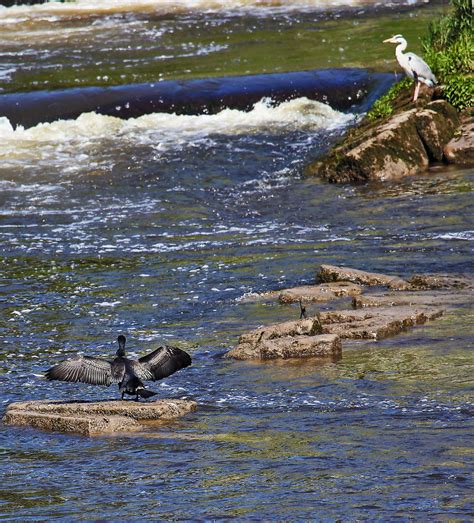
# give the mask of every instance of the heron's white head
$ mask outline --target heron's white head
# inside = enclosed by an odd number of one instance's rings
[[[406,39],[400,34],[397,34],[388,39],[384,40],[383,43],[406,44],[407,43]]]

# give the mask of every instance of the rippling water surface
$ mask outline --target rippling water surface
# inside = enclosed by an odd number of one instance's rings
[[[296,307],[242,300],[246,294],[312,282],[319,263],[333,263],[406,276],[414,272],[471,272],[473,228],[471,211],[473,170],[435,167],[428,173],[397,183],[351,187],[329,185],[304,176],[304,166],[337,139],[359,115],[341,113],[317,102],[301,98],[276,106],[264,99],[248,113],[229,109],[214,115],[178,116],[158,113],[126,121],[90,113],[73,120],[14,130],[6,120],[0,120],[0,240],[2,248],[0,291],[0,395],[3,405],[28,398],[97,399],[116,397],[117,390],[43,381],[39,376],[47,367],[79,351],[94,355],[111,356],[118,332],[127,334],[132,354],[141,354],[164,342],[176,344],[193,354],[193,366],[154,386],[163,397],[190,397],[199,403],[198,411],[176,422],[146,429],[140,435],[88,438],[0,426],[1,471],[0,510],[2,519],[33,520],[69,519],[134,520],[183,519],[376,519],[466,520],[472,517],[472,319],[463,307],[448,312],[442,319],[383,342],[347,344],[341,362],[306,361],[257,364],[224,360],[220,357],[249,327],[299,316]],[[92,25],[73,12],[66,16],[43,8],[17,8],[0,15],[0,27],[31,41],[13,60],[24,68],[24,91],[39,83],[54,55],[67,68],[76,65],[65,57],[87,54],[74,37],[87,26],[93,53],[102,53],[105,37],[111,45],[111,60],[124,61],[120,46],[124,25],[151,24],[169,34],[203,15],[200,10],[155,17],[140,12],[113,14],[95,13]],[[238,14],[209,9],[204,18],[210,27],[232,28],[232,37],[247,42],[252,33],[242,33],[250,17],[258,24],[287,31],[322,13],[307,2],[304,9]],[[368,17],[364,22],[382,32],[391,15],[401,23],[396,12],[384,18]],[[173,75],[179,76],[179,37],[171,46]],[[54,25],[55,41],[35,36],[48,24]],[[259,70],[278,70],[278,55],[271,55]],[[209,63],[215,76],[243,72]],[[36,60],[27,58],[42,46],[58,50]],[[19,48],[13,39],[0,43],[0,54]],[[5,90],[19,90],[15,73],[3,85]],[[129,54],[147,62],[131,39]],[[197,56],[190,60],[198,68],[203,64]],[[35,20],[44,11],[50,19]]]

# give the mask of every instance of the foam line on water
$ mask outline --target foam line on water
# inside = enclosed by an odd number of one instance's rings
[[[258,9],[260,13],[279,11],[312,10],[324,10],[345,7],[392,5],[410,5],[424,2],[424,0],[393,0],[389,2],[382,2],[378,0],[299,0],[295,2],[289,2],[285,0],[132,0],[103,0],[99,2],[91,0],[78,0],[71,2],[58,2],[53,0],[45,3],[26,6],[0,7],[0,23],[11,24],[27,22],[29,18],[41,18],[45,16],[70,16],[93,15],[104,15],[127,12],[151,12],[159,14],[168,14],[189,11],[245,11]]]
[[[93,113],[84,113],[74,120],[60,120],[49,123],[42,123],[27,129],[20,126],[14,129],[6,117],[0,118],[0,158],[6,160],[29,158],[45,154],[50,155],[56,151],[64,153],[65,147],[72,146],[86,149],[102,140],[113,141],[122,144],[134,144],[151,145],[161,151],[195,142],[217,135],[236,135],[262,133],[269,134],[305,130],[309,131],[337,129],[346,125],[354,119],[354,114],[347,114],[334,110],[328,105],[305,98],[299,98],[274,106],[270,99],[262,99],[248,112],[235,109],[226,109],[216,114],[182,115],[163,113],[154,113],[127,120]]]

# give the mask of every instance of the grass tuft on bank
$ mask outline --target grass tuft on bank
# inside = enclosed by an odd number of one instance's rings
[[[394,110],[393,103],[402,91],[409,89],[413,81],[407,77],[406,77],[391,87],[385,95],[376,100],[371,109],[366,116],[371,120],[376,120],[390,116]]]

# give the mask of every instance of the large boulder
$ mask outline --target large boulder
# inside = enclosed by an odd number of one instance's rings
[[[449,141],[453,135],[456,128],[459,124],[459,120],[457,112],[450,104],[443,100],[438,100],[428,104],[423,110],[417,112],[415,120],[416,128],[428,155],[429,159],[439,162],[443,160],[444,153],[443,151],[444,147]]]
[[[443,160],[443,149],[450,139],[459,123],[457,111],[444,100],[436,100],[419,107],[405,108],[379,124],[365,122],[361,127],[349,133],[345,140],[337,146],[325,157],[311,164],[307,169],[307,174],[319,176],[332,183],[344,183],[376,180],[381,181],[397,179],[415,174],[427,168],[431,160],[439,161]]]

